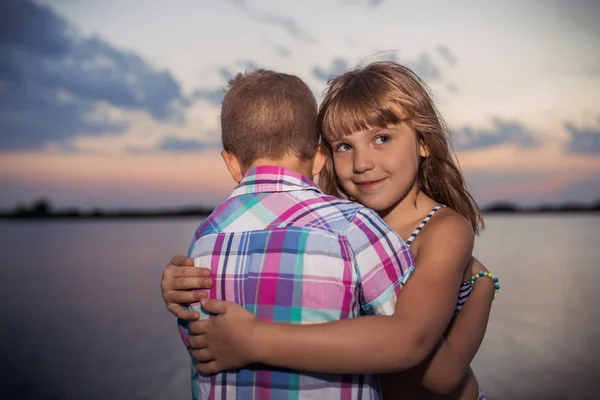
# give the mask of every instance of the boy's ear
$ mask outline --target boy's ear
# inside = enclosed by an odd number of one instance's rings
[[[315,155],[313,162],[313,166],[312,173],[313,177],[319,174],[322,170],[325,164],[326,160],[327,159],[325,153],[321,150],[323,149],[320,145]]]
[[[241,164],[237,157],[233,154],[226,151],[227,150],[222,150],[221,155],[233,179],[238,183],[242,180],[243,174],[243,169]]]

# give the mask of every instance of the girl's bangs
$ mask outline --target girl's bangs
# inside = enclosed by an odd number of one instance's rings
[[[375,129],[385,129],[400,124],[403,120],[404,111],[402,107],[385,93],[374,93],[365,86],[361,85],[352,87],[338,93],[325,107],[322,130],[324,139],[330,142],[337,141],[354,132]]]

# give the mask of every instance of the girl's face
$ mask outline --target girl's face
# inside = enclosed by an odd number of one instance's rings
[[[407,196],[410,192],[416,189],[418,166],[419,162],[418,155],[426,156],[424,149],[418,147],[414,130],[405,122],[396,127],[384,129],[374,129],[355,132],[331,143],[333,151],[333,160],[338,180],[342,188],[349,197],[378,212],[387,210],[394,206]]]

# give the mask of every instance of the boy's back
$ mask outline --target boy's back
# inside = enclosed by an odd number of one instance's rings
[[[324,195],[310,180],[295,172],[277,166],[259,166],[249,170],[227,201],[218,207],[198,229],[192,242],[189,253],[197,265],[210,266],[215,282],[209,297],[232,301],[244,306],[261,320],[297,324],[320,323],[354,317],[363,314],[392,314],[400,285],[413,268],[412,256],[400,238],[372,211],[358,204]],[[379,399],[379,387],[375,376],[348,376],[301,373],[259,365],[240,370],[206,377],[195,372],[192,381],[194,398],[205,399]],[[186,325],[180,325],[182,337],[187,338]],[[199,305],[192,305],[193,309],[200,310]]]

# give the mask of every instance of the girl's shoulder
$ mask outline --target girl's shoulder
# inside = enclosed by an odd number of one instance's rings
[[[435,214],[436,218],[432,218],[430,222],[432,226],[437,226],[454,228],[459,229],[468,228],[468,231],[473,231],[471,224],[468,219],[463,216],[450,207],[444,206],[439,209]]]
[[[449,207],[441,207],[429,223],[429,234],[435,234],[436,238],[442,235],[458,235],[468,237],[474,237],[474,232],[471,224],[468,219]]]
[[[455,274],[455,277],[464,276],[466,266],[471,256],[474,244],[474,233],[470,222],[457,212],[447,207],[438,209],[415,239],[411,247],[417,267],[432,273],[440,273],[441,267],[447,273]]]
[[[445,242],[443,243],[451,242],[460,245],[472,248],[474,241],[475,234],[469,220],[452,209],[448,207],[443,207],[437,210],[427,223],[422,232],[415,238],[414,243],[418,248],[423,249],[427,248],[433,250],[435,249],[437,243]]]

